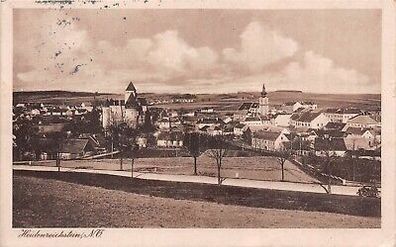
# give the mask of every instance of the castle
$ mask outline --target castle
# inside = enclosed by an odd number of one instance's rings
[[[147,104],[145,98],[139,98],[134,84],[131,81],[125,91],[125,100],[115,100],[111,99],[106,101],[102,108],[102,125],[104,129],[107,129],[110,125],[125,122],[129,127],[136,128],[144,123],[146,119],[148,109]]]

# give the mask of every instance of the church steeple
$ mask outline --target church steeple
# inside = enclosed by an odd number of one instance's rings
[[[262,116],[268,116],[269,112],[269,100],[267,96],[266,87],[265,89],[265,84],[263,83],[260,99],[259,97],[259,114]]]
[[[265,84],[263,83],[261,95],[262,97],[266,97],[267,93],[266,91]]]

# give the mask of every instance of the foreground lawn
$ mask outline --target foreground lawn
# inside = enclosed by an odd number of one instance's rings
[[[256,156],[254,157],[226,157],[223,162],[221,173],[223,177],[236,178],[234,177],[260,180],[281,181],[281,167],[275,157],[265,156]],[[182,175],[193,175],[193,158],[189,157],[171,157],[169,158],[140,158],[135,160],[134,171],[139,172],[145,172]],[[102,169],[107,170],[119,170],[120,166],[119,159],[100,159],[96,160],[69,160],[60,162],[62,167],[75,168]],[[318,181],[302,171],[288,160],[284,165],[285,171],[285,181],[298,182],[309,183]],[[214,160],[202,154],[197,160],[197,169],[199,174],[213,177],[217,176],[217,168]],[[33,165],[55,166],[55,161],[43,161],[41,162],[33,162]],[[131,170],[131,161],[128,159],[124,159],[123,170]]]
[[[133,228],[148,227],[165,227],[169,228],[198,227],[212,228],[227,227],[265,228],[292,227],[307,227],[336,228],[340,227],[355,228],[361,228],[380,227],[380,217],[364,217],[322,212],[310,212],[295,210],[270,209],[231,205],[225,205],[212,202],[183,200],[184,199],[162,198],[149,195],[145,195],[84,185],[44,178],[18,175],[14,175],[13,188],[13,227],[129,227]]]

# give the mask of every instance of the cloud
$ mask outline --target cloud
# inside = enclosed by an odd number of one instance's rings
[[[290,39],[275,31],[269,29],[260,23],[258,22],[251,22],[245,29],[241,35],[240,34],[241,44],[239,50],[232,48],[227,48],[223,50],[223,56],[225,61],[240,66],[246,67],[251,72],[260,72],[264,67],[294,55],[298,49],[298,45],[294,40]]]
[[[302,61],[296,61],[291,63],[286,66],[279,78],[284,87],[299,89],[306,91],[327,93],[330,92],[346,92],[354,93],[367,92],[367,89],[371,86],[369,77],[354,70],[350,69],[346,69],[338,66],[330,59],[322,56],[311,51],[307,51],[304,55]],[[377,94],[378,89],[372,88]]]
[[[136,81],[139,90],[153,92],[217,92],[258,91],[264,81],[270,90],[285,89],[292,89],[317,92],[366,92],[372,89],[374,94],[378,92],[378,85],[370,82],[369,78],[357,71],[337,66],[332,60],[312,51],[304,51],[297,42],[275,30],[270,29],[258,22],[250,22],[240,35],[240,43],[237,47],[219,48],[215,49],[207,46],[192,45],[183,38],[183,34],[176,30],[165,30],[148,37],[131,37],[124,42],[115,44],[107,40],[96,40],[89,30],[82,29],[77,21],[70,21],[71,16],[61,16],[52,12],[39,18],[32,18],[31,24],[18,30],[15,40],[15,80],[14,89],[39,90],[52,90],[57,89],[83,91],[121,92],[128,81]],[[79,65],[77,73],[71,73]],[[278,66],[276,70],[272,69],[274,65]],[[33,31],[24,32],[28,28]]]
[[[218,58],[217,54],[213,50],[208,47],[203,47],[195,48],[188,44],[180,37],[178,31],[172,30],[155,35],[154,40],[154,45],[153,49],[149,51],[147,56],[148,62],[157,68],[161,69],[165,73],[174,73],[178,75],[188,73],[194,76],[194,72],[206,70],[212,67],[216,62]]]
[[[18,61],[27,61],[26,65],[22,66],[19,62],[16,67],[29,68],[15,72],[18,81],[14,86],[29,85],[29,89],[35,89],[57,87],[63,89],[78,90],[88,82],[94,82],[96,87],[103,88],[102,83],[112,90],[117,90],[124,86],[122,81],[154,81],[158,83],[181,83],[174,78],[184,79],[188,76],[198,78],[207,76],[207,72],[215,68],[219,55],[209,47],[193,47],[184,40],[176,30],[165,31],[148,38],[135,38],[127,40],[124,45],[117,45],[105,40],[97,41],[88,36],[86,30],[78,30],[78,25],[72,22],[66,26],[58,26],[55,20],[60,18],[53,16],[47,17],[37,23],[49,23],[35,30],[39,35],[24,47],[20,38],[16,55]],[[82,65],[76,73],[71,73],[78,65]],[[66,82],[63,86],[59,83]]]

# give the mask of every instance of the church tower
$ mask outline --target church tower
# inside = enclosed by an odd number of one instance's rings
[[[267,95],[266,89],[265,88],[265,84],[263,84],[262,89],[261,95],[259,99],[259,114],[262,116],[267,116],[269,113],[269,101]]]

